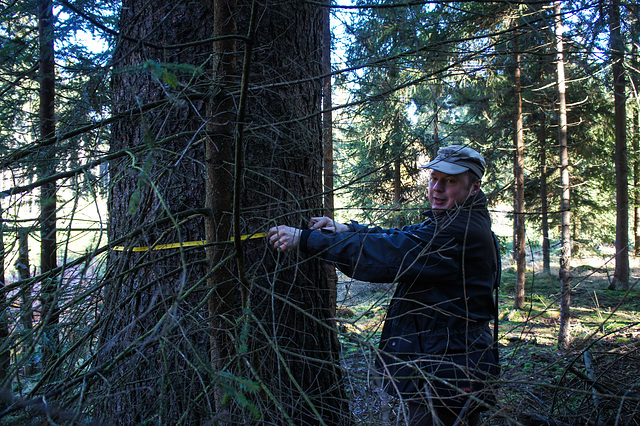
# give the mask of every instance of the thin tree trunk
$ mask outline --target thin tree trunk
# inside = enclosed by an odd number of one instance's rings
[[[640,158],[640,108],[636,105],[633,111],[633,138],[632,147],[633,151],[631,157],[633,160],[633,232],[635,251],[635,256],[640,256]],[[635,52],[631,55],[635,58],[638,52]],[[633,82],[637,92],[637,82]],[[635,42],[633,48],[637,50]],[[636,64],[634,69],[638,69]],[[637,93],[636,91],[636,99],[638,99]]]
[[[29,253],[28,230],[21,228],[17,229],[18,239],[18,257],[15,265],[17,270],[20,281],[27,281],[30,277],[30,266]],[[21,290],[21,313],[20,317],[22,326],[25,330],[30,330],[33,326],[33,308],[31,304],[31,288],[25,285]]]
[[[564,68],[564,64],[561,1],[554,1],[554,26],[556,42],[557,73],[558,109],[558,131],[561,180],[561,248],[560,269],[559,273],[561,281],[561,311],[558,344],[560,348],[564,349],[568,348],[571,342],[570,327],[570,291],[571,275],[570,271],[571,251],[570,200],[570,185],[567,128],[566,91]]]
[[[636,101],[633,110],[633,125],[632,154],[628,157],[632,159],[633,169],[633,236],[636,256],[640,256],[640,105],[639,107],[640,97],[638,93],[640,89],[639,84],[640,80],[637,72],[630,73],[633,87],[633,93]],[[638,4],[629,4],[630,21],[631,35],[632,40],[631,47],[631,62],[633,70],[638,70],[639,62],[637,58],[640,41],[640,20],[638,16]]]
[[[235,116],[234,99],[229,92],[238,87],[236,40],[233,36],[237,34],[236,24],[237,14],[237,6],[235,0],[215,0],[213,4],[213,36],[218,39],[213,45],[213,81],[218,81],[220,86],[209,107],[207,130],[214,138],[208,138],[206,142],[206,207],[209,213],[205,221],[205,233],[207,241],[228,241],[232,233],[233,191],[233,176],[234,146]],[[235,318],[239,317],[236,307],[238,282],[234,277],[231,259],[231,245],[215,245],[207,248],[207,259],[212,272],[208,280],[208,287],[214,290],[208,300],[208,308],[212,324],[211,343],[211,361],[213,370],[233,374],[237,374],[231,361],[234,355],[233,343],[234,339]],[[229,411],[225,390],[218,386],[215,391],[215,403],[220,417],[224,420],[223,413]]]
[[[640,159],[637,158],[640,157],[640,111],[637,106],[634,110],[633,123],[633,149],[632,158],[634,158],[633,163],[633,183],[634,193],[633,214],[634,218],[633,223],[633,231],[635,251],[635,256],[640,256]]]
[[[611,47],[614,99],[615,147],[616,197],[616,238],[615,242],[616,252],[616,264],[613,279],[610,286],[611,289],[619,288],[628,289],[629,283],[629,241],[628,230],[629,214],[628,173],[626,127],[626,99],[625,88],[626,84],[624,70],[624,45],[620,25],[620,0],[612,0],[610,4],[610,43]]]
[[[5,258],[4,232],[5,228],[4,222],[2,219],[2,210],[0,207],[0,389],[5,388],[10,388],[11,383],[9,379],[8,373],[10,365],[10,352],[8,344],[9,330],[9,324],[7,299],[7,295],[5,291],[5,270],[4,266]]]
[[[439,85],[435,84],[432,91],[433,97],[434,106],[433,125],[433,134],[432,159],[435,159],[440,146],[439,129]]]
[[[42,367],[45,374],[48,367],[54,364],[58,351],[59,339],[57,327],[59,320],[59,314],[57,306],[57,287],[58,279],[53,276],[46,276],[57,266],[56,229],[56,200],[57,186],[55,182],[45,184],[41,188],[40,200],[41,252],[41,272],[44,278],[41,283],[40,300],[41,305],[42,347]],[[56,129],[55,122],[55,74],[53,6],[51,0],[39,0],[40,83],[40,95],[39,116],[40,138],[46,140],[54,137]],[[45,157],[45,166],[41,177],[46,177],[51,174],[55,173],[55,160],[53,154]]]
[[[29,377],[33,372],[33,364],[31,359],[34,351],[33,342],[33,305],[31,284],[26,283],[30,276],[29,243],[29,234],[27,229],[19,228],[17,232],[18,236],[18,256],[16,266],[19,278],[23,283],[20,290],[20,321],[25,337],[22,342],[21,347],[21,357],[19,361],[23,367],[24,374]]]
[[[331,0],[326,0],[322,13],[323,17],[322,60],[323,85],[322,94],[322,133],[323,155],[324,207],[324,214],[328,217],[335,219],[334,186],[333,130],[331,59],[331,45],[332,41],[330,20],[331,16]],[[330,305],[334,315],[337,301],[337,289],[338,279],[335,266],[327,263],[325,267],[331,299]]]
[[[633,151],[632,158],[634,158],[633,163],[633,177],[634,199],[633,213],[634,217],[633,227],[633,231],[635,246],[635,255],[640,257],[640,158],[640,111],[637,106],[634,111],[634,120]]]
[[[541,115],[539,136],[540,156],[540,178],[541,220],[542,240],[543,274],[550,275],[550,245],[549,234],[548,211],[547,174],[547,145],[546,147],[547,132],[546,109],[542,108]]]
[[[322,123],[323,155],[324,197],[324,203],[325,215],[334,219],[334,176],[333,153],[333,137],[332,100],[331,55],[331,41],[330,10],[331,0],[326,0],[326,5],[323,9],[323,44],[322,49],[323,76],[323,93],[322,97],[323,107]]]
[[[394,160],[393,179],[393,194],[394,204],[399,204],[401,200],[402,196],[402,191],[401,168],[401,161],[399,157]]]
[[[515,232],[514,251],[516,255],[516,281],[514,307],[516,309],[523,309],[525,304],[526,260],[525,222],[524,209],[524,139],[523,130],[521,80],[520,57],[518,40],[516,36],[514,43],[515,52],[514,55],[515,62],[514,77],[515,111],[514,120],[515,124],[514,145],[514,162],[515,200],[514,223]]]

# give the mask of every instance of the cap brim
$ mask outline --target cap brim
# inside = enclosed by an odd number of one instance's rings
[[[451,175],[455,175],[463,173],[471,169],[470,168],[456,164],[441,160],[435,160],[421,167],[423,168],[432,169],[443,173]]]

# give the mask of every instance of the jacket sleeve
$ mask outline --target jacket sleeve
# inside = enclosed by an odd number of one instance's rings
[[[355,232],[335,233],[305,230],[301,239],[300,250],[306,253],[319,256],[325,260],[333,263],[343,272],[350,277],[364,281],[375,282],[411,281],[426,274],[430,279],[439,280],[457,270],[457,259],[455,253],[455,244],[452,237],[441,231],[436,232],[436,224],[425,222],[425,224],[397,229],[368,228],[352,224]]]

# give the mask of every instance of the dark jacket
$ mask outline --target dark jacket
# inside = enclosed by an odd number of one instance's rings
[[[407,361],[431,372],[434,357],[462,355],[459,362],[472,363],[472,371],[479,362],[482,370],[492,371],[497,361],[488,349],[494,343],[487,324],[494,316],[493,288],[498,266],[489,213],[486,207],[486,196],[481,191],[459,208],[437,215],[427,211],[427,220],[420,224],[394,229],[369,228],[352,222],[353,232],[333,233],[304,230],[299,244],[302,252],[319,255],[324,259],[335,264],[345,274],[356,279],[371,282],[398,282],[397,287],[387,312],[380,343],[381,354],[378,364],[383,373],[395,377],[413,375],[406,368]],[[396,383],[396,390],[408,395],[424,385],[413,380]],[[469,353],[476,353],[475,359],[469,362]]]

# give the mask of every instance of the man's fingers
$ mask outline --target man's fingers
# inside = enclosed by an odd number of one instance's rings
[[[312,217],[310,220],[308,227],[308,228],[313,229],[318,229],[316,228],[319,222],[322,218],[318,217]]]
[[[281,226],[272,227],[269,231],[269,241],[273,248],[281,252],[284,252],[288,250],[292,247],[293,238],[296,236],[294,231],[292,235],[292,228],[285,225],[279,225]]]
[[[329,230],[334,230],[335,228],[334,221],[327,217],[314,217],[310,219],[309,228],[311,229],[318,230],[322,229]]]
[[[271,245],[275,245],[279,237],[278,227],[273,227],[268,230],[269,239]]]

